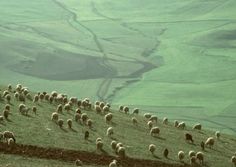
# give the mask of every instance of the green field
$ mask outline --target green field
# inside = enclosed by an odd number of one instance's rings
[[[235,30],[236,22],[236,15],[235,10],[236,4],[234,0],[151,0],[145,1],[137,0],[119,1],[97,0],[39,0],[35,1],[23,0],[20,3],[16,0],[0,1],[0,84],[5,85],[9,83],[13,84],[20,83],[26,85],[36,92],[44,90],[51,91],[56,89],[78,97],[89,97],[93,100],[99,99],[108,101],[114,105],[125,104],[131,106],[139,106],[143,112],[151,112],[161,116],[167,116],[171,119],[182,119],[189,123],[200,121],[206,128],[217,129],[229,134],[236,134],[235,123],[236,116],[235,112],[236,108],[236,58],[235,54],[236,40]]]

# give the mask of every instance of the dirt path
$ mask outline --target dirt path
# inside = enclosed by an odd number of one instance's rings
[[[107,155],[101,155],[89,152],[82,151],[68,150],[63,149],[59,148],[46,148],[35,146],[30,145],[14,144],[16,145],[10,147],[5,143],[0,143],[0,152],[6,154],[20,155],[22,156],[39,158],[44,159],[56,160],[69,162],[73,162],[77,159],[80,159],[84,164],[105,165],[107,166],[113,159],[117,159],[119,163],[122,167],[175,167],[183,167],[183,166],[187,167],[189,165],[183,164],[184,165],[176,164],[168,164],[158,161],[150,160],[146,160],[130,158],[125,158],[121,159],[113,156]]]

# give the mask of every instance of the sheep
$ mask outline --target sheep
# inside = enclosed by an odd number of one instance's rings
[[[109,164],[109,167],[118,167],[117,162],[118,161],[114,160]]]
[[[49,94],[45,94],[45,100],[48,101],[49,101],[50,95]]]
[[[180,161],[184,161],[183,160],[185,156],[184,152],[183,151],[179,151],[178,153],[178,157]]]
[[[7,88],[10,93],[12,90],[12,85],[10,84],[8,84]]]
[[[76,122],[80,121],[81,117],[81,115],[77,113],[74,115],[74,117]]]
[[[201,152],[197,152],[196,155],[197,160],[198,159],[200,164],[203,164],[204,158],[204,154]]]
[[[183,129],[185,129],[186,125],[185,122],[180,122],[177,127]]]
[[[63,108],[62,104],[59,104],[57,107],[56,112],[61,113],[63,112]]]
[[[168,123],[168,118],[164,117],[163,120],[163,124],[167,125]]]
[[[119,111],[123,111],[124,106],[120,105],[122,106],[119,106]]]
[[[5,105],[5,110],[11,111],[10,110],[10,105],[8,104]]]
[[[105,103],[104,102],[100,102],[100,104],[99,105],[101,109],[105,106]]]
[[[185,133],[185,140],[187,141],[191,141],[193,144],[194,141],[192,135],[188,133]]]
[[[64,127],[63,126],[64,121],[61,119],[60,118],[57,122],[60,128]]]
[[[93,123],[91,119],[88,119],[87,122],[87,126],[90,128],[92,128],[92,123]]]
[[[19,93],[17,92],[14,93],[14,98],[18,100],[19,96]]]
[[[106,112],[104,113],[109,112],[110,109],[106,104],[103,108],[103,112]]]
[[[13,132],[8,131],[4,131],[3,133],[3,137],[7,142],[8,140],[8,139],[12,138],[15,144],[16,140]]]
[[[193,127],[193,129],[200,130],[201,130],[202,126],[199,122],[197,125],[196,123]]]
[[[62,100],[63,104],[69,103],[68,102],[68,98],[66,97],[62,97]]]
[[[152,129],[150,131],[151,136],[158,135],[159,135],[160,131],[159,127],[152,127]]]
[[[32,109],[33,113],[36,115],[37,110],[36,106],[33,106]]]
[[[107,130],[106,135],[109,136],[113,135],[114,134],[113,127],[109,127]]]
[[[101,139],[100,137],[96,139],[96,143],[100,141],[102,141],[102,137]]]
[[[85,123],[87,121],[88,117],[86,113],[83,113],[81,116],[82,121]]]
[[[174,127],[178,127],[179,123],[176,119],[174,122]]]
[[[148,121],[147,126],[148,124],[148,126],[150,130],[153,126],[153,122],[152,121]]]
[[[102,150],[103,146],[103,142],[101,141],[100,141],[96,142],[97,151],[98,150]]]
[[[214,138],[212,137],[210,137],[206,140],[205,145],[210,147],[211,149],[213,147],[214,143]]]
[[[150,119],[152,115],[149,113],[145,113],[144,116],[146,119]]]
[[[57,97],[58,93],[56,91],[52,91],[51,94],[52,97]]]
[[[35,103],[37,103],[39,100],[39,96],[37,95],[35,95],[33,101]]]
[[[157,145],[151,144],[149,146],[149,150],[153,155],[155,150],[156,150],[156,146]]]
[[[155,122],[157,123],[158,119],[158,117],[154,115],[152,115],[149,119],[150,121]]]
[[[219,139],[220,137],[220,131],[216,131],[215,134],[216,138]]]
[[[204,151],[205,149],[205,143],[202,141],[200,144],[202,150]]]
[[[163,152],[163,156],[166,158],[168,158],[169,151],[166,147]]]
[[[102,111],[102,110],[100,106],[98,105],[95,106],[95,110],[99,115]]]
[[[82,166],[83,164],[81,160],[77,159],[75,162],[75,165],[78,166]]]
[[[99,101],[95,101],[94,105],[97,106],[101,105],[100,104],[100,102]]]
[[[26,105],[24,104],[19,104],[19,105],[18,109],[21,114],[23,110],[24,109],[26,108]]]
[[[65,104],[64,108],[68,113],[71,109],[71,106],[68,102],[67,104]]]
[[[30,109],[31,108],[26,107],[24,108],[20,111],[22,115],[26,115],[27,116]]]
[[[139,113],[139,109],[138,108],[134,108],[133,110],[133,114],[138,114]]]
[[[18,100],[21,102],[25,103],[26,100],[24,95],[20,94],[19,95]]]
[[[89,136],[89,131],[85,131],[84,135],[84,139],[87,140],[88,140]]]
[[[16,87],[16,89],[19,93],[21,91],[22,87],[22,85],[21,84],[17,84]]]
[[[72,121],[73,120],[69,119],[67,121],[68,128],[71,129],[72,127]]]
[[[125,157],[125,148],[123,147],[119,147],[117,152],[119,157],[121,157],[121,158]]]
[[[52,97],[51,95],[49,98],[49,103],[52,104],[54,99],[53,95]]]
[[[78,100],[78,98],[76,97],[72,97],[68,100],[71,102],[73,103],[71,104],[76,104]]]
[[[9,115],[9,110],[4,110],[3,113],[4,118],[7,119],[8,119]]]
[[[7,103],[10,104],[11,98],[10,94],[7,94],[6,97]]]
[[[113,150],[117,150],[116,149],[117,142],[113,140],[111,143],[111,147]]]
[[[77,107],[76,112],[76,113],[81,114],[82,113],[79,107],[78,109]]]
[[[231,161],[236,167],[236,156],[235,155],[231,157]]]
[[[39,97],[40,101],[43,101],[44,97],[44,94],[39,94]]]
[[[123,109],[123,110],[127,115],[129,111],[129,109],[126,105]]]
[[[32,97],[29,92],[27,95],[26,93],[26,98],[32,101]]]
[[[192,156],[196,156],[196,153],[195,152],[191,150],[191,152],[190,150],[188,156],[189,154],[189,158],[194,157]]]
[[[196,158],[197,160],[196,156],[192,156],[191,158],[190,156],[190,165],[194,166],[192,165],[196,164]]]
[[[51,116],[51,120],[57,122],[59,118],[59,116],[57,112],[53,112]]]
[[[131,118],[131,119],[134,125],[137,125],[138,124],[138,120],[134,117]]]
[[[9,138],[7,141],[7,144],[10,146],[14,145],[14,143],[15,143],[13,138]]]
[[[113,117],[112,113],[109,113],[104,116],[106,124],[107,123],[111,122],[111,121]]]
[[[10,94],[9,91],[5,90],[3,93],[3,97],[5,98],[6,96]]]

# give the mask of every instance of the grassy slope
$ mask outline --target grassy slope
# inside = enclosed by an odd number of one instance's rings
[[[60,129],[57,125],[50,120],[51,113],[55,111],[56,105],[50,105],[46,102],[43,102],[36,106],[39,108],[36,116],[31,112],[29,117],[24,116],[19,113],[17,109],[19,102],[12,100],[10,121],[5,120],[3,124],[0,125],[1,131],[10,130],[14,132],[18,143],[36,145],[46,147],[62,147],[68,149],[83,150],[100,154],[102,153],[96,150],[95,141],[97,137],[101,137],[104,142],[104,148],[105,152],[111,155],[115,155],[109,146],[112,139],[106,136],[106,129],[111,125],[105,124],[104,117],[97,114],[93,111],[85,111],[94,122],[93,127],[91,130],[86,126],[77,123],[73,121],[73,131],[68,129],[65,123],[64,130]],[[118,141],[123,143],[126,148],[128,156],[132,157],[150,159],[157,159],[152,157],[148,149],[148,145],[152,143],[156,144],[157,148],[156,153],[158,160],[164,161],[170,163],[178,163],[177,153],[180,149],[187,153],[190,150],[201,151],[199,143],[203,140],[210,136],[214,136],[214,132],[204,130],[200,132],[194,131],[189,127],[185,130],[174,129],[172,121],[169,125],[164,125],[159,122],[157,124],[161,130],[160,138],[151,137],[148,132],[148,128],[146,124],[146,120],[141,116],[136,116],[139,122],[138,126],[133,126],[131,119],[132,115],[128,115],[118,112],[114,107],[112,111],[114,116],[112,125],[114,129],[115,133],[113,137]],[[221,140],[217,141],[213,150],[208,149],[205,153],[206,164],[210,166],[221,167],[230,163],[229,161],[230,157],[235,151],[236,142],[234,137],[223,134]],[[185,142],[184,137],[184,132],[188,132],[192,133],[195,140],[196,145],[192,145]],[[70,118],[73,118],[74,110],[67,114],[64,110],[64,114],[60,114],[60,117],[65,121]],[[90,131],[90,141],[88,142],[84,141],[83,136],[85,129]],[[162,151],[166,148],[168,148],[170,152],[170,159],[163,158]],[[4,108],[5,102],[1,100],[0,105],[1,110]],[[25,103],[29,107],[33,105],[29,100]],[[186,157],[185,162],[190,161]],[[38,160],[33,160],[32,163],[33,163]],[[4,163],[8,162],[7,158]],[[3,86],[1,90],[5,89]]]
[[[201,120],[207,127],[220,130],[234,135],[236,131],[234,124],[236,104],[235,99],[235,39],[235,15],[234,8],[236,4],[233,0],[200,1],[192,0],[172,1],[161,0],[137,1],[121,1],[111,2],[106,0],[100,1],[82,1],[72,0],[68,1],[62,0],[54,1],[46,0],[35,2],[24,0],[20,4],[13,0],[5,2],[0,2],[0,59],[1,57],[0,68],[1,83],[6,84],[10,83],[15,84],[19,82],[26,84],[36,91],[45,89],[50,90],[57,89],[72,95],[89,96],[94,100],[100,97],[106,98],[112,95],[114,104],[126,104],[138,106],[144,110],[156,113],[161,116],[167,115],[171,118],[180,117],[179,112],[181,110],[181,118],[191,123],[196,119]],[[42,58],[43,63],[37,61],[39,56],[55,56],[59,61],[60,66],[54,68],[52,72],[60,76],[69,75],[75,67],[65,63],[64,59],[60,59],[61,54],[66,57],[71,57],[73,62],[73,54],[81,54],[103,59],[104,52],[108,58],[116,59],[113,61],[107,61],[108,65],[115,69],[119,75],[125,75],[142,67],[136,60],[151,62],[160,67],[148,72],[142,76],[140,81],[130,85],[124,84],[129,80],[134,78],[121,78],[115,79],[111,82],[102,78],[85,80],[61,81],[49,80],[37,77],[39,72],[41,76],[48,73],[36,67],[34,76],[25,75],[12,71],[11,67],[23,61],[27,62],[36,61],[36,66],[51,66],[51,61]],[[93,34],[95,34],[102,48],[103,52],[97,46]],[[64,64],[69,73],[63,74],[61,68]],[[32,72],[29,66],[23,64],[23,70]],[[77,16],[77,20],[73,20],[73,13]],[[77,63],[79,67],[85,65]]]

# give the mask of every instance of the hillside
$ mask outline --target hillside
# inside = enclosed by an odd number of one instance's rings
[[[215,132],[207,130],[203,123],[203,130],[193,130],[191,124],[187,124],[187,128],[183,129],[174,127],[174,120],[170,119],[167,125],[162,123],[162,119],[157,112],[158,119],[157,123],[153,122],[154,126],[160,127],[160,134],[154,137],[149,134],[149,129],[147,125],[147,120],[144,116],[141,108],[139,114],[132,114],[132,107],[128,115],[118,110],[118,106],[111,106],[110,111],[113,116],[111,123],[106,123],[104,119],[105,113],[97,114],[93,107],[94,101],[91,101],[92,109],[86,109],[80,107],[82,113],[86,113],[93,123],[91,129],[84,123],[75,122],[74,116],[77,105],[74,104],[69,113],[63,109],[63,113],[59,113],[59,118],[64,119],[64,124],[61,129],[51,118],[52,113],[56,111],[58,103],[54,100],[51,105],[48,101],[44,99],[34,103],[27,98],[25,104],[29,109],[36,105],[37,111],[35,115],[31,109],[28,114],[24,115],[19,112],[18,106],[22,103],[14,97],[13,93],[10,92],[11,99],[10,104],[10,116],[0,123],[1,132],[8,130],[14,132],[16,140],[16,145],[11,147],[1,142],[0,148],[1,164],[5,165],[10,164],[13,166],[28,165],[32,165],[43,166],[48,163],[55,165],[57,164],[62,166],[66,165],[71,166],[78,156],[86,165],[103,165],[107,166],[112,159],[117,159],[124,166],[154,166],[158,164],[164,166],[188,166],[189,162],[188,153],[190,150],[201,151],[200,142],[205,140],[209,137],[214,137]],[[221,134],[220,140],[215,138],[215,143],[212,149],[206,148],[204,152],[204,165],[218,167],[229,166],[231,156],[235,153],[236,141],[235,136],[231,136],[226,134]],[[113,139],[124,144],[126,151],[126,159],[119,158],[111,148],[110,144]],[[8,88],[2,85],[1,92],[0,108],[2,112],[7,103],[6,98],[2,97],[4,92]],[[104,145],[102,151],[97,150],[95,142],[98,137],[102,138]],[[185,141],[185,132],[192,134],[194,140],[194,144]],[[182,149],[185,153],[184,164],[179,161],[177,154]],[[156,145],[156,149],[154,157],[148,150],[148,147],[151,143]],[[108,127],[114,127],[114,134],[110,137],[105,134]],[[169,159],[163,157],[163,151],[166,147],[169,151]],[[72,119],[72,129],[68,128],[65,120]],[[84,131],[90,131],[89,140],[84,140]],[[134,117],[139,121],[137,125],[133,124],[131,118]],[[35,93],[28,88],[30,96],[34,97]],[[17,162],[11,162],[13,158]],[[83,99],[86,97],[77,97]],[[15,90],[14,85],[12,91]],[[180,118],[178,121],[182,121]]]

